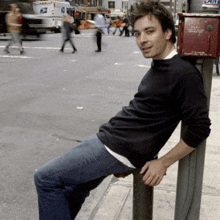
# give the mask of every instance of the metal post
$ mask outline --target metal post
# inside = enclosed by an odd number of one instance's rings
[[[196,150],[186,157],[179,161],[178,173],[177,190],[176,197],[175,220],[199,220],[201,199],[202,188],[204,165],[205,153],[206,141],[202,142]],[[203,77],[205,92],[207,97],[208,107],[210,102],[211,84],[212,80],[213,60],[212,59],[208,60],[202,60],[198,60],[196,65]],[[185,128],[185,125],[182,126],[182,132]]]
[[[140,169],[138,169],[133,172],[133,220],[152,220],[153,214],[153,187],[148,186],[144,184],[142,180],[142,176],[140,173]]]

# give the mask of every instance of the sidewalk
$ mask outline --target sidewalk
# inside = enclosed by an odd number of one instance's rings
[[[127,177],[118,179],[114,177],[109,177],[95,190],[91,194],[86,201],[76,219],[77,220],[132,220],[133,185],[133,174]],[[220,180],[219,167],[220,169],[219,158],[220,154],[219,147],[219,137],[218,133],[220,125],[220,85],[220,77],[216,77],[213,73],[213,77],[210,110],[210,117],[212,121],[212,132],[207,142],[204,174],[202,196],[200,215],[200,220],[210,220],[219,219],[220,213],[220,186],[219,184]],[[153,220],[173,220],[174,218],[175,207],[176,185],[178,164],[177,163],[168,169],[167,174],[160,185],[154,188],[154,203]],[[179,139],[180,133],[180,125],[178,127],[160,154],[161,155],[172,148]]]

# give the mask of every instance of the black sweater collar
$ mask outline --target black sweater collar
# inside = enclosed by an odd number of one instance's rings
[[[179,55],[177,54],[170,59],[155,60],[152,61],[151,66],[153,68],[163,67],[167,67],[171,65],[172,65],[173,61],[174,61],[179,58]]]

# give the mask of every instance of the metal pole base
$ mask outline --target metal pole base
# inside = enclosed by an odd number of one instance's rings
[[[147,186],[143,183],[142,179],[142,175],[140,173],[140,169],[136,169],[133,173],[133,216],[133,220],[152,220],[153,218],[153,187]]]

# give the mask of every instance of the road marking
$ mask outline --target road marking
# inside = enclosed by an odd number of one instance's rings
[[[58,50],[61,48],[55,47],[25,47],[23,48],[30,49],[43,49],[54,50]],[[68,49],[67,47],[66,49]]]
[[[148,65],[135,64],[135,65],[132,66],[137,66],[143,68],[150,68],[152,66]],[[123,65],[123,63],[114,63],[114,65]]]
[[[27,59],[33,59],[34,57],[22,56],[24,55],[16,56],[11,55],[13,56],[9,55],[0,55],[0,57],[5,58],[14,58]],[[35,57],[35,58],[36,58],[37,57]]]
[[[58,50],[61,48],[55,47],[24,47],[24,49],[41,49],[54,50]],[[16,47],[16,49],[19,47],[14,46],[10,47],[15,49]],[[0,48],[5,48],[5,46],[0,46]],[[68,49],[70,48],[65,48]]]
[[[136,67],[137,65],[137,67],[146,68],[151,68],[151,65],[146,65],[140,64],[136,64],[132,66]]]
[[[86,34],[82,33],[78,35],[75,35],[75,34],[72,36],[77,37],[94,37],[96,33],[95,31],[94,33],[90,33]],[[105,37],[114,37],[114,36],[106,33],[101,36]]]
[[[150,68],[152,66],[146,65],[133,65],[136,66],[143,68]]]

